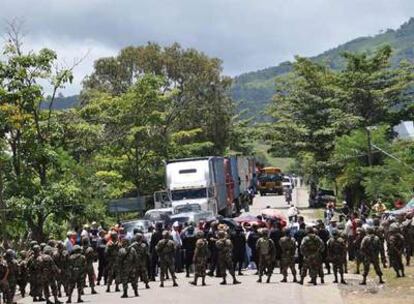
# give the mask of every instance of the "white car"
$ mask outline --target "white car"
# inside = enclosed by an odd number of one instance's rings
[[[282,181],[282,185],[284,189],[293,189],[294,185],[293,187],[293,181],[291,177],[285,176],[284,176]]]

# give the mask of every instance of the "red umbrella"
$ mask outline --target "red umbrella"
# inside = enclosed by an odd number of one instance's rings
[[[234,222],[235,221],[239,223],[249,223],[258,222],[258,218],[257,217],[252,215],[246,214],[247,215],[242,215],[238,217],[234,218]]]
[[[267,208],[260,211],[261,215],[266,218],[277,219],[281,224],[283,228],[287,223],[287,220],[285,215],[284,215],[282,211],[281,211],[277,209]]]

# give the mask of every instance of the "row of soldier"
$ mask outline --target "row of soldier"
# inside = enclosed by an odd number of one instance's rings
[[[358,274],[362,263],[363,267],[363,279],[361,284],[365,284],[371,263],[379,277],[379,282],[383,283],[380,261],[386,268],[388,252],[389,265],[393,267],[398,277],[405,275],[402,259],[404,252],[408,264],[412,253],[414,234],[414,227],[412,217],[406,219],[381,221],[375,218],[372,228],[361,221],[356,221],[356,236],[351,239],[338,229],[332,229],[327,239],[323,236],[324,226],[308,227],[302,222],[295,233],[287,229],[279,230],[279,237],[275,240],[275,229],[262,228],[258,233],[253,257],[258,267],[259,283],[265,275],[269,283],[275,267],[279,266],[283,278],[281,282],[287,282],[288,270],[292,274],[294,282],[302,283],[309,272],[311,283],[316,285],[318,276],[324,284],[324,263],[329,273],[332,265],[335,283],[339,282],[346,284],[343,274],[347,272],[347,250],[352,246],[355,250],[355,257]],[[67,302],[71,303],[73,291],[77,288],[78,302],[82,302],[86,278],[91,289],[91,294],[95,294],[95,274],[93,264],[98,257],[96,248],[92,247],[88,238],[83,238],[81,246],[74,246],[73,251],[69,253],[61,242],[50,241],[46,244],[31,243],[28,252],[20,252],[18,261],[13,250],[7,250],[0,264],[0,287],[6,303],[12,303],[18,286],[22,296],[25,296],[26,285],[30,282],[30,294],[34,301],[45,301],[58,303],[63,291],[68,298]],[[137,230],[132,240],[120,238],[116,232],[111,232],[104,248],[105,263],[103,273],[99,274],[97,283],[100,283],[100,276],[104,277],[107,292],[111,291],[112,283],[115,283],[115,291],[120,291],[119,284],[123,290],[122,297],[128,297],[128,285],[131,285],[135,296],[138,296],[138,284],[139,278],[149,289],[149,281],[154,280],[149,273],[154,257],[160,269],[160,286],[163,287],[166,279],[170,276],[174,287],[178,286],[175,271],[176,244],[171,238],[170,231],[162,231],[160,239],[152,235],[149,241]],[[235,232],[229,233],[221,226],[214,226],[213,230],[196,232],[194,246],[190,259],[194,265],[194,279],[190,284],[197,285],[199,278],[204,287],[208,269],[215,270],[222,279],[221,284],[227,284],[226,273],[230,273],[234,284],[240,284],[236,277],[236,266],[242,263],[235,250],[238,242],[237,234],[245,239],[242,227],[237,227]],[[297,276],[295,262],[299,262],[299,280]],[[240,265],[238,274],[242,275]],[[163,227],[157,226],[158,232]]]

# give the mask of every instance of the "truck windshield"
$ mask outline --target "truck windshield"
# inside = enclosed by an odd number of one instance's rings
[[[175,190],[171,191],[171,196],[173,201],[178,201],[188,199],[198,199],[207,197],[207,190],[206,188],[202,188],[200,189],[193,189],[179,190]]]

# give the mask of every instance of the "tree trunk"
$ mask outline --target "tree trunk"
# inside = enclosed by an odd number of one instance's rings
[[[0,159],[0,203],[1,223],[1,228],[2,226],[1,233],[1,240],[2,238],[4,248],[7,249],[8,247],[8,239],[6,225],[7,225],[6,218],[6,205],[4,199],[3,193],[4,193],[3,171],[3,164]]]

